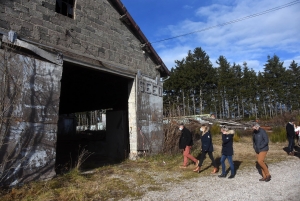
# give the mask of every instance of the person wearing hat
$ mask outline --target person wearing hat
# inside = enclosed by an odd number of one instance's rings
[[[290,121],[291,122],[288,122],[286,126],[286,130],[288,141],[288,154],[294,156],[294,148],[295,144],[294,140],[295,136],[295,128],[294,121],[295,121],[293,117]]]
[[[181,131],[181,134],[179,142],[179,149],[183,149],[183,156],[184,160],[183,161],[183,165],[179,167],[182,168],[186,168],[188,164],[188,159],[192,160],[196,165],[197,166],[199,162],[199,160],[198,160],[190,154],[190,151],[193,144],[192,133],[186,128],[185,127],[183,123],[182,122],[179,126],[179,130]]]
[[[235,175],[234,166],[232,158],[233,154],[233,142],[234,130],[230,130],[226,127],[222,127],[224,128],[221,128],[222,138],[222,154],[220,162],[221,162],[222,170],[222,171],[221,175],[218,175],[219,178],[225,178],[226,176],[226,168],[225,163],[226,157],[228,161],[230,166],[231,174],[228,178],[231,179],[235,177]]]
[[[254,123],[252,127],[253,129],[253,147],[256,153],[257,157],[257,162],[261,169],[262,175],[263,177],[258,181],[265,181],[267,182],[271,180],[271,176],[269,172],[268,168],[264,161],[266,156],[269,149],[268,142],[269,144],[269,139],[267,134],[265,130],[259,127],[261,126],[257,123]]]

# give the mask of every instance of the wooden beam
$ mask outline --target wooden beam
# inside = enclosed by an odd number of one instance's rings
[[[2,41],[2,42],[10,44],[24,48],[29,50],[33,52],[43,58],[51,62],[61,66],[63,63],[63,55],[59,53],[57,54],[53,54],[46,51],[36,46],[20,40],[18,39],[16,39],[13,43],[9,41],[8,36],[4,35],[3,34]]]

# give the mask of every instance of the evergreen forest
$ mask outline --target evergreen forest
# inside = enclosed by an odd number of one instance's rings
[[[218,118],[270,118],[283,113],[300,109],[300,92],[299,88],[300,84],[300,67],[294,60],[289,64],[284,64],[277,55],[268,56],[262,72],[256,72],[244,62],[242,66],[238,64],[228,62],[224,56],[219,56],[216,62],[217,66],[213,67],[209,57],[205,51],[198,46],[193,51],[189,51],[186,57],[181,60],[175,60],[175,67],[171,69],[170,76],[164,80],[164,116],[181,116],[205,114],[213,114]]]

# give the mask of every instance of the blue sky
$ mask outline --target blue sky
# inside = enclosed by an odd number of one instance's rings
[[[282,0],[278,1],[270,0],[181,0],[121,0],[124,5],[150,42],[153,42],[180,35],[200,30],[258,13],[292,2],[299,2],[294,5],[256,17],[228,25],[215,28],[205,31],[157,43],[152,43],[152,45],[168,68],[175,67],[175,60],[180,60],[186,57],[189,50],[193,51],[197,47],[201,47],[209,56],[213,66],[217,66],[216,61],[220,55],[225,56],[230,63],[243,64],[243,62],[247,62],[249,68],[253,68],[256,72],[262,71],[267,60],[268,55],[272,56],[275,54],[284,62],[284,66],[288,67],[293,59],[300,65],[300,0]]]

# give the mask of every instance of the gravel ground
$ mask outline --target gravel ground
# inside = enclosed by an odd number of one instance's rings
[[[204,177],[200,177],[177,184],[168,183],[162,186],[167,190],[161,191],[148,191],[140,200],[148,201],[157,200],[179,201],[180,200],[228,200],[232,201],[234,200],[273,201],[300,201],[300,159],[297,157],[290,157],[287,161],[271,164],[269,166],[269,170],[272,177],[271,182],[263,182],[257,181],[261,178],[254,164],[252,168],[242,170],[238,170],[235,179],[222,178],[218,178],[217,175],[213,175]]]

